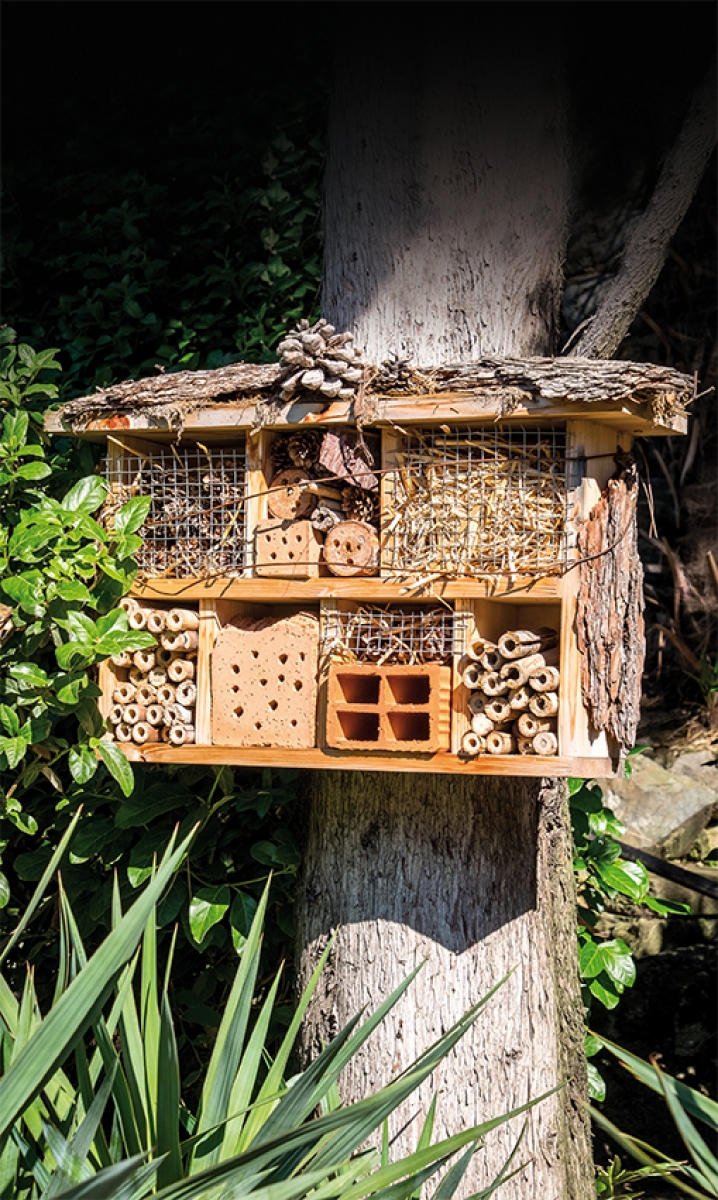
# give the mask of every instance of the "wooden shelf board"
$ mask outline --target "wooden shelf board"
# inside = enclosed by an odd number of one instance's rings
[[[632,401],[615,401],[598,404],[577,401],[555,403],[539,398],[526,405],[519,404],[507,413],[504,399],[499,392],[493,390],[485,394],[459,391],[407,397],[371,397],[376,416],[371,425],[460,423],[470,422],[481,423],[498,419],[509,424],[520,424],[529,421],[562,421],[580,418],[603,421],[636,436],[663,436],[687,433],[687,416],[680,413],[666,419],[664,424],[654,424],[649,407]],[[61,410],[45,415],[46,432],[99,441],[114,432],[140,432],[143,436],[163,441],[173,440],[176,433],[164,419],[143,411],[118,413],[90,420],[84,429],[73,430],[62,420]],[[255,427],[258,406],[250,402],[242,404],[210,404],[189,413],[183,426],[183,438],[226,439]],[[354,423],[352,402],[334,402],[327,408],[326,403],[302,401],[283,409],[267,428],[289,429],[315,422],[325,427]]]
[[[342,579],[337,577],[320,577],[311,580],[257,578],[193,580],[179,579],[152,579],[134,585],[131,595],[145,602],[183,600],[238,599],[263,603],[309,603],[326,599],[348,599],[365,601],[410,603],[415,600],[452,600],[462,598],[494,599],[501,602],[530,604],[558,599],[562,591],[562,581],[557,576],[512,584],[507,579],[485,580],[464,579],[439,581],[418,590],[412,589],[410,584],[375,578]]]
[[[608,778],[618,773],[610,759],[524,756],[481,756],[465,760],[446,752],[417,755],[335,751],[324,749],[294,749],[267,747],[232,747],[197,745],[178,748],[155,744],[140,747],[121,744],[129,760],[159,765],[169,763],[288,768],[415,772],[472,775],[500,775],[528,777],[553,777]]]

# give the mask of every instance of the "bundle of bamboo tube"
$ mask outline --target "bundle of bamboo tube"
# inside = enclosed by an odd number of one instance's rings
[[[127,650],[112,657],[116,680],[108,722],[116,742],[142,744],[162,742],[178,747],[195,741],[196,663],[199,634],[199,619],[196,610],[175,608],[168,610],[146,608],[130,597],[120,601],[127,612],[129,628],[149,631],[157,638],[157,647],[132,652]]]
[[[536,630],[509,630],[494,643],[476,635],[467,646],[462,681],[471,692],[469,702],[471,728],[462,739],[462,754],[472,757],[479,754],[515,754],[550,756],[558,754],[557,728],[559,673],[558,633],[549,627]]]

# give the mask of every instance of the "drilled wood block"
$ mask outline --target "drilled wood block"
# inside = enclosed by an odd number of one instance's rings
[[[319,575],[319,565],[323,540],[321,535],[308,520],[280,521],[270,519],[258,522],[255,541],[255,571],[258,576],[309,579]]]
[[[212,738],[215,746],[262,746],[308,748],[316,745],[317,672],[319,639],[319,618],[310,612],[284,618],[266,618],[256,621],[238,617],[220,631],[211,658],[212,715]]]
[[[451,668],[437,664],[418,666],[388,665],[380,666],[332,663],[329,669],[326,738],[328,747],[339,749],[354,749],[412,753],[432,753],[448,749],[450,737]]]

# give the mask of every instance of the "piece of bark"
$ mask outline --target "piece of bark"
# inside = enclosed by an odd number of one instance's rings
[[[643,571],[638,551],[636,509],[639,490],[637,480],[629,471],[610,481],[578,534],[580,582],[576,617],[578,647],[582,654],[581,669],[582,696],[594,728],[605,731],[625,749],[633,747],[640,714],[641,681],[645,652],[643,608]]]
[[[405,397],[442,393],[473,393],[478,401],[496,398],[507,413],[516,405],[538,403],[605,403],[616,401],[649,404],[656,422],[681,410],[694,394],[694,379],[667,366],[571,356],[557,359],[549,357],[502,357],[494,355],[481,357],[478,361],[411,368],[412,387],[395,393]],[[226,404],[239,409],[266,402],[281,408],[278,365],[237,364],[214,371],[186,372],[121,383],[92,395],[75,399],[59,410],[64,428],[82,430],[92,419],[135,411],[149,413],[166,429],[181,429],[189,414],[210,405]],[[365,393],[368,399],[394,395],[391,386],[384,386],[378,368],[370,369]],[[366,460],[360,461],[359,470],[367,471]]]
[[[319,462],[331,475],[364,490],[378,489],[379,479],[369,468],[379,463],[380,449],[378,437],[360,439],[358,434],[349,431],[335,432],[331,430],[326,432],[322,441]],[[363,442],[370,453],[367,455]]]

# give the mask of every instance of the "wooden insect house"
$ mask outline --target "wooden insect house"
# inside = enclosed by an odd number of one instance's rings
[[[280,364],[235,366],[129,382],[71,403],[48,419],[48,431],[106,441],[107,523],[130,496],[150,495],[136,585],[124,602],[130,626],[154,633],[157,648],[117,657],[101,667],[102,709],[110,736],[135,760],[531,775],[607,776],[615,772],[636,731],[642,661],[642,582],[635,523],[638,485],[631,449],[634,436],[684,433],[693,381],[666,367],[575,359],[491,360],[430,369],[393,361],[377,369],[363,363],[350,338],[322,321],[293,330],[280,346]]]

